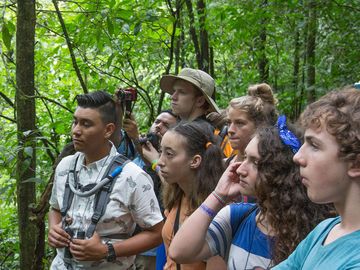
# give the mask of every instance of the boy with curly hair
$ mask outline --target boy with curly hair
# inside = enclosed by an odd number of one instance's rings
[[[306,186],[308,195],[311,201],[320,204],[333,203],[339,215],[338,217],[327,219],[319,224],[298,246],[289,258],[273,269],[360,269],[360,154],[360,91],[350,86],[338,91],[332,91],[307,107],[301,117],[301,122],[305,129],[305,142],[294,157],[294,161],[300,165],[300,173],[302,177],[302,183]]]

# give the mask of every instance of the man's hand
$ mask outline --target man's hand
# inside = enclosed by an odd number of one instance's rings
[[[70,235],[68,234],[62,229],[61,222],[59,223],[54,225],[50,227],[48,235],[48,241],[49,245],[55,248],[59,248],[68,247],[70,243],[71,239]]]
[[[139,137],[138,127],[136,122],[132,114],[130,114],[130,118],[125,118],[123,121],[123,128],[126,132],[130,139],[135,140],[133,139],[138,139]]]
[[[70,245],[70,250],[72,254],[77,260],[82,261],[97,261],[105,258],[106,257],[108,252],[107,245],[102,243],[101,239],[98,233],[96,231],[93,236],[89,239],[84,240],[78,239],[73,239],[73,240]]]
[[[154,160],[158,160],[160,156],[160,155],[150,142],[149,141],[147,142],[142,147],[142,153],[143,159],[145,159],[150,165]]]

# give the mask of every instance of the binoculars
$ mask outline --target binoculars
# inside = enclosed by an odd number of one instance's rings
[[[69,234],[72,240],[73,239],[85,239],[85,231],[80,230],[75,233],[71,228],[67,226],[64,230],[65,230],[65,232]],[[67,259],[71,259],[73,257],[69,248],[70,247],[65,247],[64,254],[64,258]]]

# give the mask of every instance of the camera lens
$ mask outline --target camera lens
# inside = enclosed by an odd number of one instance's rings
[[[149,138],[147,137],[141,137],[143,138],[139,138],[139,143],[141,144],[145,144],[148,140],[149,142]]]

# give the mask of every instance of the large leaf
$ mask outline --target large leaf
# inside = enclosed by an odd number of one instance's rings
[[[2,26],[2,39],[4,43],[4,44],[9,51],[11,48],[11,43],[12,35],[11,35],[7,24],[5,23],[3,23]]]

